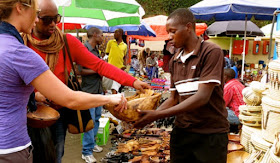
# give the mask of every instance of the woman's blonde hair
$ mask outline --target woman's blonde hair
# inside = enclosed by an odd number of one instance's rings
[[[4,19],[5,19],[9,18],[16,3],[21,3],[26,5],[30,5],[32,7],[30,8],[36,9],[37,7],[37,5],[36,0],[0,0],[0,21]]]

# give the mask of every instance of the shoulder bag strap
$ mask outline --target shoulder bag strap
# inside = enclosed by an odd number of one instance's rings
[[[71,63],[72,69],[74,73],[75,78],[78,84],[79,88],[81,88],[80,83],[78,81],[77,75],[74,67],[72,58],[70,53],[69,46],[67,41],[66,34],[63,35],[63,36],[67,52],[69,58]],[[64,54],[65,54],[65,51],[63,47]],[[66,56],[64,55],[65,59],[66,59]],[[65,61],[65,66],[66,64],[66,60]]]

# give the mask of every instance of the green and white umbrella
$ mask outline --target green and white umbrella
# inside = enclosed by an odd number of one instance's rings
[[[98,27],[109,27],[127,25],[133,25],[137,26],[140,25],[141,19],[145,13],[142,7],[134,0],[56,0],[56,4],[59,6],[59,12],[64,18],[63,22],[68,23],[88,24],[97,26]]]

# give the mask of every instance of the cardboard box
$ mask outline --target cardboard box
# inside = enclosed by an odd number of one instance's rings
[[[108,144],[107,143],[109,138],[109,134],[110,122],[109,118],[100,118],[100,123],[98,131],[96,138],[96,144],[100,146]]]

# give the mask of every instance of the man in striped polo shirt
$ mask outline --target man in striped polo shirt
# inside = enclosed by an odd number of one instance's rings
[[[224,58],[223,53],[220,47],[212,43],[203,41],[202,38],[198,37],[195,32],[195,19],[192,13],[187,9],[177,9],[168,17],[166,26],[171,44],[176,48],[182,48],[170,59],[171,83],[170,90],[172,95],[155,111],[141,111],[142,119],[135,123],[135,127],[142,127],[149,123],[161,118],[168,117],[176,115],[175,126],[171,134],[170,146],[171,150],[171,163],[189,162],[218,163],[226,163],[228,138],[227,133],[229,130],[229,124],[227,120],[227,111],[225,108],[225,103],[223,97],[223,87],[224,81],[223,77],[224,69]]]

